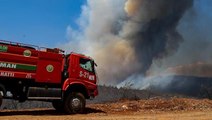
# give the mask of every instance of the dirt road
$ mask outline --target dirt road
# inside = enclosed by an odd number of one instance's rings
[[[0,119],[3,120],[143,120],[169,120],[212,120],[212,111],[196,111],[178,112],[172,112],[152,113],[145,113],[139,112],[128,114],[110,114],[98,112],[96,113],[91,113],[80,115],[65,115],[57,114],[54,110],[50,109],[45,109],[47,110],[36,110],[16,111],[7,111],[1,112],[1,114]]]
[[[53,109],[41,109],[19,110],[4,110],[0,112],[0,120],[148,120],[203,120],[212,120],[212,100],[203,100],[187,99],[183,99],[175,98],[170,100],[162,99],[145,100],[133,101],[119,101],[114,103],[96,104],[87,105],[85,114],[69,115],[65,115],[57,112]]]

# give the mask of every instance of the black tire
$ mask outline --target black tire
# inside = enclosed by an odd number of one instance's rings
[[[55,109],[55,110],[59,112],[63,112],[63,102],[61,101],[54,101],[53,100],[52,105]]]
[[[64,110],[67,114],[71,114],[82,113],[84,112],[86,102],[85,99],[84,95],[82,93],[72,92],[74,93],[70,93],[65,99],[64,104]]]
[[[3,97],[1,93],[0,94],[0,108],[1,106],[3,101]]]

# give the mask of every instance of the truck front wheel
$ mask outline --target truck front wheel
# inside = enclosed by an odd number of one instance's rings
[[[71,93],[65,98],[64,105],[64,111],[69,114],[83,113],[84,109],[85,109],[85,105],[86,103],[84,95],[82,93],[74,92],[72,93]]]

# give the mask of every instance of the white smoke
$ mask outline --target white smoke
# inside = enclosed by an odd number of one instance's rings
[[[77,21],[79,28],[78,30],[75,30],[70,26],[67,27],[67,37],[69,42],[61,46],[65,49],[69,51],[73,51],[83,53],[92,57],[93,57],[97,64],[98,64],[97,71],[99,74],[100,84],[105,84],[114,85],[121,82],[125,80],[130,81],[134,81],[135,84],[139,82],[144,88],[150,83],[154,83],[158,85],[165,82],[165,81],[158,79],[158,81],[155,79],[151,82],[150,78],[144,78],[146,73],[141,70],[144,66],[146,66],[145,70],[148,69],[152,62],[152,58],[148,60],[141,61],[140,56],[138,57],[137,55],[146,51],[139,52],[135,48],[137,42],[132,42],[132,40],[129,40],[128,36],[132,35],[142,29],[144,32],[146,28],[145,24],[149,24],[148,22],[154,19],[166,16],[168,14],[172,14],[172,7],[167,7],[169,4],[174,5],[173,3],[177,1],[167,2],[166,0],[156,1],[152,3],[147,0],[87,0],[86,4],[82,6],[82,11],[80,17]],[[175,58],[179,58],[180,54],[185,55],[181,53],[185,48],[180,47],[176,54],[171,55],[167,58],[159,59],[153,59],[153,64],[147,73],[149,74],[163,70],[166,70],[168,67],[177,65],[183,63],[182,61],[191,61],[193,60],[183,59],[176,60]],[[170,51],[174,50],[178,48],[178,43],[176,39],[180,38],[178,34],[176,35],[175,26],[176,25],[172,26],[174,30],[168,33],[169,38],[167,39],[170,41],[169,45]],[[183,21],[181,20],[179,26],[178,24],[178,29],[185,39],[189,39],[184,36],[185,31],[181,31],[185,26],[185,21],[190,21],[184,18]],[[146,52],[158,51],[156,49],[150,50]],[[170,43],[176,43],[175,46],[170,45]],[[145,27],[138,26],[142,23]],[[188,17],[191,13],[187,13],[186,16]],[[148,61],[149,62],[147,67],[145,63]],[[156,46],[146,46],[150,48]],[[155,55],[160,57],[160,53]],[[173,38],[173,36],[177,36],[177,38]],[[163,54],[165,50],[161,52]],[[190,55],[190,53],[185,53]],[[183,0],[180,2],[184,2]],[[137,36],[138,38],[141,36]]]
[[[86,54],[93,57],[98,65],[98,72],[100,80],[100,84],[108,84],[106,83],[112,84],[117,83],[116,79],[124,79],[132,73],[137,67],[136,60],[134,56],[134,50],[130,46],[128,42],[119,36],[119,30],[118,26],[123,24],[122,18],[124,18],[125,14],[123,7],[126,1],[124,0],[87,0],[87,4],[82,7],[82,12],[80,17],[77,22],[80,27],[78,31],[72,29],[71,26],[68,26],[67,31],[67,36],[70,42],[62,47],[67,50],[74,51]],[[134,65],[130,65],[131,62],[135,63]]]

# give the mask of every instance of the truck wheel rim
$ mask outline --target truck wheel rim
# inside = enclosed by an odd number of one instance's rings
[[[72,107],[77,108],[79,108],[80,104],[80,100],[78,98],[74,98],[72,101]]]

